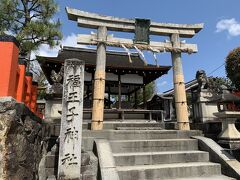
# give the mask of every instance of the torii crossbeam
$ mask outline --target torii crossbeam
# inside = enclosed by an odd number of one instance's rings
[[[181,57],[181,53],[197,53],[197,44],[187,44],[180,41],[180,38],[191,38],[203,28],[203,24],[182,24],[160,23],[152,22],[149,20],[140,20],[140,25],[139,27],[137,19],[128,19],[109,16],[105,16],[93,13],[86,12],[66,7],[69,20],[77,21],[79,27],[98,29],[97,34],[87,35],[78,35],[77,41],[79,44],[92,45],[97,45],[97,52],[96,69],[94,81],[94,94],[92,114],[92,130],[101,130],[103,126],[104,100],[105,84],[105,75],[106,53],[106,46],[136,48],[143,50],[148,50],[160,52],[171,52],[173,69],[173,76],[175,95],[175,103],[178,126],[180,130],[190,130],[188,116],[186,96]],[[155,42],[146,40],[145,42],[140,42],[136,38],[140,28],[140,35],[142,31],[147,36],[151,35],[166,36],[170,37],[170,42]],[[107,30],[114,31],[135,33],[135,40],[120,38],[116,38],[107,34]],[[146,22],[147,25],[141,24],[141,22]]]

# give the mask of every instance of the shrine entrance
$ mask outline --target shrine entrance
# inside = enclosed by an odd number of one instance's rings
[[[181,53],[197,53],[197,45],[193,44],[187,44],[180,41],[180,38],[191,38],[203,28],[203,24],[192,24],[194,25],[161,23],[152,22],[147,19],[136,19],[134,20],[130,19],[118,18],[110,16],[105,16],[73,9],[67,7],[66,9],[69,19],[77,22],[79,27],[97,29],[97,34],[86,35],[78,34],[78,44],[91,45],[96,45],[97,47],[96,70],[94,76],[93,108],[92,111],[92,119],[91,130],[101,130],[103,127],[104,101],[106,69],[106,48],[107,46],[127,48],[134,48],[141,53],[141,50],[147,50],[157,52],[170,52],[172,57],[173,73],[173,79],[175,95],[175,103],[178,126],[180,130],[190,130],[185,89],[183,72],[181,58]],[[135,38],[133,39],[116,38],[107,34],[107,30],[112,31],[135,33]],[[150,35],[166,36],[170,38],[170,42],[156,42],[150,41]]]

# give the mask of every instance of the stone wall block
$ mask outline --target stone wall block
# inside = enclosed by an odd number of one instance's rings
[[[90,156],[87,152],[83,151],[81,153],[81,166],[84,166],[89,165],[90,161]]]
[[[5,98],[0,98],[0,152],[1,156],[0,169],[0,179],[7,180],[17,180],[28,179],[34,180],[38,178],[38,168],[39,164],[42,154],[42,142],[43,138],[42,131],[42,120],[38,117],[33,114],[24,104],[18,103],[13,99],[8,97],[3,97]]]

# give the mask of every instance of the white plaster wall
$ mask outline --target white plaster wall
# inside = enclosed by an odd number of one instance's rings
[[[143,84],[143,77],[135,74],[124,74],[126,75],[122,75],[121,78],[122,83],[126,83],[137,84]]]
[[[122,83],[140,84],[143,84],[143,77],[136,74],[124,74],[126,75],[122,75],[121,78]],[[106,73],[106,80],[109,81],[118,81],[118,75],[111,73]],[[92,79],[92,74],[87,72],[85,72],[85,78],[84,76],[86,82],[87,81],[91,81]]]
[[[111,81],[118,81],[118,75],[111,73],[106,73],[106,80]]]

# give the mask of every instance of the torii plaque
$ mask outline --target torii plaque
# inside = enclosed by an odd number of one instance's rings
[[[107,35],[107,30],[125,32],[135,33],[136,29],[137,20],[131,19],[118,18],[110,16],[105,16],[73,9],[67,7],[66,9],[69,19],[77,22],[79,27],[98,29],[97,35],[94,34],[90,35],[78,35],[77,43],[88,45],[97,45],[97,49],[98,53],[97,57],[94,88],[94,94],[92,116],[92,130],[101,130],[103,126],[104,100],[103,100],[105,89],[105,74],[106,52],[106,46],[136,48],[136,47],[141,50],[147,50],[161,52],[171,52],[173,69],[173,78],[175,94],[175,103],[178,126],[180,130],[190,130],[188,116],[186,96],[183,72],[181,58],[181,53],[189,53],[189,54],[197,52],[197,45],[193,44],[187,44],[180,41],[180,37],[187,38],[191,38],[203,28],[203,24],[179,24],[161,23],[151,22],[147,24],[149,35],[157,35],[170,37],[170,42],[157,42],[151,41],[148,43],[143,43],[129,39],[117,38]]]

